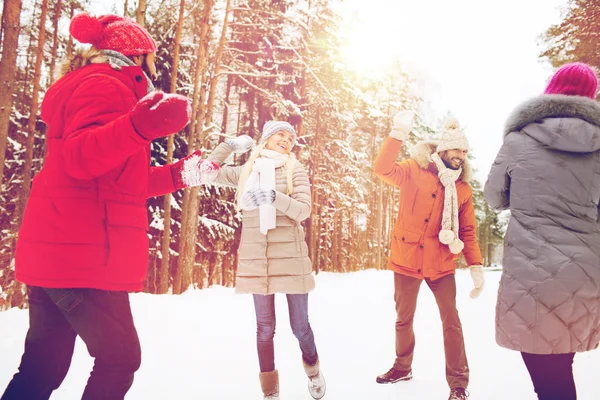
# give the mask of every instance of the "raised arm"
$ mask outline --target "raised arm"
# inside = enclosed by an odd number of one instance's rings
[[[396,160],[401,149],[403,142],[412,129],[412,120],[415,114],[411,111],[403,111],[398,113],[394,117],[394,126],[388,137],[384,143],[374,162],[374,171],[377,176],[389,184],[396,186],[400,186],[407,181],[410,175],[410,169],[408,163],[397,163]]]

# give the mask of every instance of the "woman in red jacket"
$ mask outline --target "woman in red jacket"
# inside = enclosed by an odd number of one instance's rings
[[[148,93],[154,88],[141,67],[153,75],[156,44],[145,29],[129,19],[113,15],[95,17],[81,13],[71,21],[70,32],[79,42],[92,44],[92,48],[77,54],[65,64],[63,77],[50,87],[42,103],[41,117],[47,125],[48,152],[42,170],[34,179],[17,244],[15,272],[17,279],[29,285],[30,325],[20,367],[1,399],[48,399],[53,391],[59,387],[69,368],[76,336],[81,337],[96,362],[83,395],[85,399],[123,399],[140,364],[141,351],[129,304],[128,291],[142,291],[148,263],[147,198],[168,193],[181,188],[198,184],[210,178],[212,163],[200,161],[200,153],[195,153],[172,165],[150,168],[150,141],[180,131],[189,122],[190,106],[186,97],[159,92]]]

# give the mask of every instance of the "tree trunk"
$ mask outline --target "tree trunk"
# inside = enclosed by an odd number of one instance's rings
[[[164,210],[163,235],[161,245],[162,256],[159,274],[159,293],[167,293],[169,286],[169,269],[170,253],[171,231],[171,203],[172,195],[169,193],[164,196],[164,202],[163,206]],[[180,56],[180,47],[181,35],[183,24],[185,5],[185,0],[180,0],[178,20],[175,33],[172,73],[170,85],[170,92],[175,93],[177,88],[178,68]],[[174,135],[168,136],[167,151],[167,158],[166,163],[171,164],[173,159]]]
[[[311,203],[312,205],[310,223],[308,227],[307,226],[309,241],[309,255],[313,260],[313,266],[315,263],[315,257],[317,252],[318,240],[318,228],[320,208],[320,204],[317,203],[318,187],[316,180],[318,179],[319,155],[320,116],[320,109],[317,107],[316,116],[316,124],[314,132],[314,136],[312,146],[312,167],[310,170],[310,183],[312,184],[311,197]]]
[[[126,17],[128,17],[128,9],[129,3],[128,5],[128,0],[124,0],[124,8],[123,15]]]
[[[57,60],[58,38],[58,22],[59,22],[62,10],[62,0],[56,0],[54,12],[53,25],[53,40],[51,54],[51,60],[49,77],[50,81],[50,85],[54,82],[55,76],[55,69]]]
[[[199,186],[185,190],[183,204],[180,240],[180,251],[174,284],[173,293],[179,294],[186,290],[191,282],[196,252],[196,241],[198,229]],[[215,0],[205,0],[201,24],[201,31],[198,52],[198,58],[194,89],[193,102],[193,117],[190,126],[190,135],[188,143],[188,153],[195,151],[197,144],[202,144],[197,140],[198,131],[203,132],[204,128],[204,119],[206,115],[206,87],[203,83],[206,75],[208,46],[210,39],[210,17]]]
[[[216,53],[214,64],[214,68],[210,85],[206,109],[205,126],[210,126],[213,121],[213,115],[214,103],[221,65],[222,56],[226,40],[226,36],[228,25],[229,16],[231,8],[231,0],[227,0],[223,25],[221,34]],[[200,143],[204,144],[205,139],[204,130],[200,134]]]
[[[145,17],[147,4],[147,0],[138,0],[138,6],[136,10],[136,22],[143,27],[145,27]]]
[[[378,201],[377,206],[377,259],[376,261],[377,269],[382,269],[383,267],[382,258],[383,260],[383,245],[382,247],[383,240],[382,236],[383,226],[383,186],[381,180],[378,183],[377,197]]]
[[[221,130],[223,133],[227,133],[228,120],[229,116],[229,104],[233,78],[229,73],[227,76],[227,81],[225,94],[223,110],[222,115],[222,123]],[[220,137],[220,142],[223,141],[223,137]]]
[[[23,214],[28,197],[29,197],[32,171],[32,161],[38,109],[42,61],[44,57],[45,31],[45,25],[47,13],[47,6],[48,0],[42,0],[41,6],[41,10],[35,66],[34,74],[30,113],[27,130],[28,131],[26,151],[26,155],[23,174],[22,193],[20,197],[20,201],[18,217],[19,225]]]
[[[12,103],[14,91],[14,85],[16,70],[16,64],[19,32],[20,28],[21,0],[4,0],[2,19],[3,42],[2,43],[2,57],[0,61],[0,191],[2,187],[6,149],[10,118],[12,111]]]
[[[69,34],[66,53],[67,51],[67,57],[70,57],[73,53],[73,37],[70,35]],[[72,20],[74,16],[75,12],[75,5],[73,4],[71,4],[70,9],[70,20]]]

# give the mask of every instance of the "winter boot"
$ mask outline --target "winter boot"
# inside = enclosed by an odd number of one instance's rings
[[[263,400],[279,400],[279,381],[278,372],[279,371],[275,370],[270,372],[263,372],[259,374],[260,383],[264,396]]]
[[[463,388],[457,387],[456,388],[452,388],[450,392],[449,400],[467,400],[469,395],[467,391]]]
[[[308,386],[309,391],[312,397],[317,400],[323,398],[325,394],[326,390],[326,383],[324,378],[320,370],[319,361],[317,361],[313,366],[309,365],[303,360],[304,369],[309,379]]]
[[[407,372],[400,371],[390,367],[390,370],[376,378],[376,382],[381,384],[394,383],[401,381],[407,381],[413,379],[412,372],[409,371]]]

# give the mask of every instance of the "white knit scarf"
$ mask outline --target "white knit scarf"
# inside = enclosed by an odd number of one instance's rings
[[[289,154],[282,154],[272,150],[264,149],[260,151],[260,156],[254,162],[252,170],[245,184],[244,190],[244,194],[249,190],[258,188],[266,190],[276,190],[276,175],[275,170],[285,164],[289,158]],[[260,232],[265,235],[272,229],[276,227],[276,209],[272,204],[260,205],[259,211],[260,215]]]
[[[455,170],[446,167],[438,153],[432,153],[431,158],[438,170],[438,176],[445,190],[444,195],[444,204],[442,220],[442,226],[438,236],[441,243],[447,245],[453,254],[458,254],[464,249],[464,243],[460,240],[459,235],[458,204],[458,197],[456,187],[456,181],[460,176],[462,172],[462,168]]]

